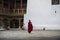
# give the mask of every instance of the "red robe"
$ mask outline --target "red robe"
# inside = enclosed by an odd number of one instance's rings
[[[33,26],[30,20],[28,23],[28,31],[30,34],[33,29]]]

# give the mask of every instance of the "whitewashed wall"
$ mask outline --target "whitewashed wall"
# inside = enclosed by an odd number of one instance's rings
[[[46,28],[46,30],[60,30],[60,5],[52,5],[51,0],[28,0],[27,5],[27,11],[25,15],[24,16],[24,28],[27,29],[28,27],[28,20],[30,19],[31,20],[33,24],[33,28],[36,29],[41,29]],[[55,12],[56,10],[56,14]]]

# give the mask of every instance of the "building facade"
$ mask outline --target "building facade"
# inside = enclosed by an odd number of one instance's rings
[[[19,28],[20,27],[21,29],[23,25],[24,15],[26,13],[27,1],[28,0],[0,0],[0,29],[1,27],[5,28],[9,28],[7,27],[14,28]]]
[[[28,0],[27,5],[27,12],[28,13],[24,14],[24,28],[27,29],[28,27],[28,21],[31,20],[33,25],[33,29],[40,29],[38,30],[45,28],[47,30],[60,30],[60,0]]]

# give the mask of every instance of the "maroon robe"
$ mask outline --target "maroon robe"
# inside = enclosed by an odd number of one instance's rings
[[[33,26],[30,20],[28,23],[28,31],[30,34],[33,29]]]

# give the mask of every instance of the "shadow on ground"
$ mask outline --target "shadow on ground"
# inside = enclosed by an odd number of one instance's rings
[[[60,36],[56,36],[52,37],[31,37],[23,39],[17,38],[19,39],[15,38],[0,38],[0,40],[60,40]]]

